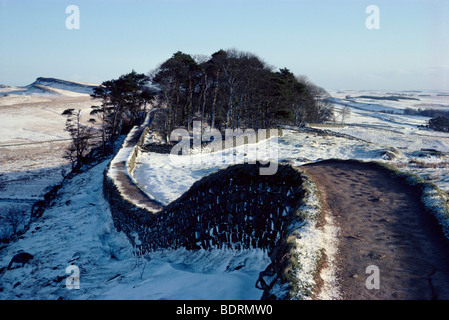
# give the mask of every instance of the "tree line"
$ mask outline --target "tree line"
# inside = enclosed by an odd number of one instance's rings
[[[268,129],[282,124],[297,125],[308,123],[317,123],[335,119],[330,96],[324,89],[314,84],[304,76],[296,76],[287,68],[276,70],[254,54],[231,49],[232,50],[220,50],[209,56],[198,55],[194,56],[179,51],[147,74],[141,74],[133,71],[118,78],[106,81],[94,89],[91,98],[98,103],[92,107],[90,122],[98,124],[97,134],[80,124],[80,112],[69,108],[62,113],[67,117],[66,129],[72,137],[72,145],[67,152],[73,168],[79,168],[85,160],[89,151],[94,147],[104,153],[109,153],[116,138],[144,120],[150,107],[158,110],[153,123],[169,142],[170,133],[180,126],[192,131],[193,121],[201,121],[203,130],[215,128],[220,130],[237,128]]]
[[[406,115],[412,115],[428,117],[434,118],[439,117],[444,117],[449,118],[449,111],[445,110],[437,109],[424,109],[420,108],[416,109],[408,107],[404,109],[403,113]]]

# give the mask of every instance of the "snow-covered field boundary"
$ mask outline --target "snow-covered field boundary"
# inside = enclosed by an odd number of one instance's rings
[[[129,208],[135,206],[151,213],[157,212],[161,210],[163,205],[156,200],[149,194],[142,189],[129,172],[133,170],[140,145],[141,145],[148,130],[148,124],[150,117],[150,113],[143,124],[139,126],[134,126],[126,137],[121,147],[106,169],[105,176],[105,190],[117,189],[116,195],[118,195],[129,203]],[[109,200],[110,198],[107,193],[105,195]],[[106,184],[110,184],[109,189]],[[114,204],[110,201],[112,205]]]

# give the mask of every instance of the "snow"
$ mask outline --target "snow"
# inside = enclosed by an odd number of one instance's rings
[[[117,232],[113,225],[109,207],[102,194],[103,172],[108,160],[87,172],[77,176],[63,187],[54,203],[44,214],[23,236],[0,251],[0,267],[6,267],[13,256],[21,250],[31,253],[34,257],[31,263],[19,268],[4,271],[0,275],[0,299],[183,299],[230,299],[234,300],[260,299],[262,291],[254,287],[259,274],[270,263],[267,253],[261,250],[248,250],[244,251],[222,250],[188,252],[184,250],[164,251],[147,254],[143,257],[136,252],[124,234]],[[62,158],[62,153],[55,152],[56,148],[65,149],[65,141],[55,142],[68,137],[64,131],[65,118],[60,113],[67,108],[81,108],[86,114],[92,103],[89,97],[77,97],[77,93],[64,96],[35,96],[29,92],[22,95],[6,95],[0,98],[2,113],[0,120],[1,168],[0,189],[2,198],[12,198],[1,205],[17,208],[32,205],[30,201],[41,199],[46,188],[62,181],[61,171],[68,164]],[[66,279],[71,275],[66,273],[66,268],[74,263],[80,270],[80,290],[66,288]],[[123,157],[119,155],[116,160],[127,160],[130,150],[121,150]],[[3,93],[11,89],[20,89],[2,87]]]
[[[448,215],[449,217],[449,212],[444,205],[444,201],[447,204],[449,200],[449,194],[442,196],[436,189],[431,187],[432,186],[427,186],[423,191],[423,195],[422,200],[425,205],[427,209],[431,211],[439,223],[442,227],[443,232],[448,239],[449,237],[449,222]]]
[[[376,103],[356,102],[351,103],[351,116],[341,125],[316,126],[320,128],[351,136],[358,139],[349,139],[342,137],[324,136],[293,130],[284,130],[284,136],[260,142],[245,149],[241,147],[210,154],[187,156],[152,153],[138,153],[136,167],[132,173],[133,177],[145,191],[153,195],[158,200],[167,204],[181,196],[196,181],[209,174],[234,163],[255,160],[268,160],[264,155],[263,150],[273,150],[278,162],[298,165],[331,158],[387,162],[399,166],[401,170],[422,175],[433,176],[433,182],[443,189],[449,191],[447,166],[441,165],[449,160],[447,155],[442,154],[436,157],[429,156],[421,157],[420,162],[441,164],[433,168],[419,169],[411,163],[421,149],[434,149],[444,152],[449,152],[449,134],[427,130],[421,127],[430,118],[397,114],[388,114],[377,111],[389,110],[399,112],[413,103],[421,103],[428,97],[419,97],[420,101],[412,100],[401,100],[397,102],[382,100],[376,101]],[[323,281],[322,289],[316,296],[321,300],[339,299],[338,281],[333,263],[337,253],[336,238],[339,230],[328,215],[326,223],[322,229],[318,228],[312,219],[298,229],[299,236],[297,240],[298,256],[302,269],[298,271],[297,277],[304,290],[314,286],[313,273],[321,250],[325,250],[328,263],[320,275]],[[383,153],[393,147],[397,149],[396,159],[387,160]],[[439,107],[444,108],[445,99],[431,95],[433,106],[436,101],[440,102]],[[309,296],[299,294],[297,298],[305,299]],[[343,106],[336,104],[334,109],[339,110]],[[284,288],[274,288],[282,292]],[[320,208],[310,209],[319,212]],[[309,198],[308,203],[314,203]]]
[[[53,205],[44,214],[23,236],[0,251],[0,268],[6,266],[14,254],[21,250],[31,253],[35,257],[29,265],[0,273],[0,299],[172,299],[189,300],[226,299],[233,300],[260,299],[262,292],[254,287],[259,274],[270,262],[266,253],[261,250],[218,250],[189,252],[183,249],[154,252],[141,256],[131,245],[125,235],[114,228],[109,207],[102,194],[103,171],[109,161],[105,161],[64,185]],[[400,111],[407,107],[416,108],[434,107],[449,110],[448,97],[441,92],[401,92],[419,100],[401,100],[397,101],[357,99],[345,101],[346,95],[394,95],[386,92],[346,91],[331,92],[334,98],[351,105],[351,115],[343,125],[316,126],[318,128],[346,134],[365,141],[333,136],[325,136],[285,129],[283,137],[269,139],[247,148],[239,147],[207,155],[198,154],[186,157],[153,153],[138,153],[135,171],[130,173],[143,189],[162,203],[170,203],[187,191],[193,183],[203,177],[229,165],[245,161],[270,160],[299,165],[329,158],[373,160],[388,162],[407,172],[414,172],[449,192],[448,154],[419,156],[417,152],[424,148],[449,152],[449,134],[426,130],[420,127],[429,119],[424,117],[380,113],[378,110]],[[70,107],[88,110],[92,103],[86,94],[64,86],[55,81],[46,82],[41,80],[40,86],[49,94],[38,96],[33,92],[19,92],[27,88],[1,87],[0,107],[2,114],[0,121],[0,188],[1,198],[21,199],[26,202],[8,202],[4,205],[28,206],[27,200],[39,199],[45,187],[60,182],[60,171],[68,164],[60,159],[65,142],[44,142],[68,138],[63,130],[65,118],[60,115],[63,110]],[[296,277],[306,288],[314,285],[312,275],[320,249],[325,249],[329,264],[320,273],[324,283],[317,297],[321,299],[339,299],[338,284],[332,262],[336,255],[336,238],[338,230],[329,217],[324,227],[319,229],[312,218],[298,229],[299,260],[304,267]],[[74,263],[80,269],[80,289],[69,290],[65,285],[67,277],[66,268]],[[319,203],[313,193],[307,203],[312,216],[320,211]],[[382,152],[391,147],[399,149],[395,160],[385,160]],[[438,198],[430,191],[427,200],[429,206],[441,207]],[[126,161],[132,149],[122,149],[115,161]],[[335,104],[336,110],[341,109],[342,104]],[[37,145],[17,145],[24,143],[37,143]]]
[[[0,266],[7,266],[12,256],[21,249],[35,256],[32,262],[24,267],[5,271],[0,280],[0,299],[103,299],[164,299],[181,300],[192,299],[196,300],[207,299],[260,299],[262,292],[254,287],[258,274],[270,263],[266,253],[261,250],[248,250],[244,251],[220,250],[189,252],[183,249],[151,253],[142,258],[132,247],[125,235],[116,231],[114,227],[108,205],[103,197],[101,176],[109,161],[105,161],[89,171],[77,176],[61,190],[59,198],[55,202],[24,236],[0,252]],[[80,290],[68,290],[65,285],[69,275],[64,271],[72,263],[80,269]]]
[[[325,219],[326,223],[323,227],[321,247],[325,250],[327,262],[326,266],[320,271],[320,276],[323,281],[322,287],[316,296],[320,300],[338,300],[341,294],[338,281],[337,272],[338,271],[335,266],[338,252],[338,240],[339,228],[335,224],[332,217],[326,214]]]
[[[352,99],[358,102],[359,108],[351,108],[351,116],[345,122],[343,127],[330,126],[325,129],[345,134],[370,142],[374,147],[385,148],[395,147],[401,151],[397,159],[388,162],[397,166],[400,170],[416,174],[427,180],[429,180],[445,191],[449,193],[449,174],[448,170],[449,154],[449,133],[433,131],[422,127],[430,118],[419,116],[412,116],[397,114],[390,114],[368,111],[369,107],[359,107],[364,104],[363,99]],[[375,95],[382,96],[386,95],[403,94],[420,100],[403,100],[397,101],[377,100],[377,103],[395,108],[400,113],[406,108],[434,108],[449,111],[449,97],[448,92],[436,91],[415,91],[394,93],[361,91],[349,91],[330,92],[335,97],[343,99],[348,95],[354,97],[364,95]],[[434,149],[443,153],[436,156],[432,155],[418,155],[422,149]],[[342,109],[340,105],[335,105],[336,110]],[[416,160],[423,165],[415,165]]]
[[[196,181],[207,175],[233,164],[246,162],[278,160],[280,162],[288,162],[294,165],[299,165],[324,158],[338,158],[347,159],[354,158],[375,159],[379,152],[368,144],[352,141],[344,138],[316,136],[308,133],[301,133],[291,130],[284,130],[284,136],[262,141],[253,145],[239,147],[209,154],[187,156],[146,152],[139,153],[136,162],[136,167],[132,173],[133,177],[145,191],[161,202],[167,204],[181,196]]]
[[[316,185],[309,181],[309,194],[306,195],[306,199],[300,209],[307,217],[302,226],[292,226],[295,235],[296,247],[295,251],[300,268],[296,273],[299,289],[296,295],[296,299],[306,300],[310,299],[310,291],[315,287],[316,283],[314,277],[317,271],[317,265],[324,251],[327,261],[326,265],[320,272],[320,277],[323,281],[321,288],[317,295],[320,300],[334,300],[339,298],[340,294],[340,290],[338,286],[338,280],[336,276],[337,271],[334,262],[336,258],[337,250],[337,237],[339,230],[330,215],[325,215],[326,224],[321,229],[317,225],[317,218],[322,212],[321,204]],[[281,291],[281,288],[276,289]]]
[[[3,216],[3,208],[16,206],[28,212],[34,201],[41,200],[47,188],[61,182],[63,170],[70,171],[68,160],[64,158],[70,139],[68,133],[64,131],[66,118],[60,114],[67,108],[82,109],[82,122],[87,122],[92,102],[89,96],[77,97],[45,97],[21,95],[19,100],[7,96],[0,96],[0,221]],[[2,87],[2,90],[8,90],[15,89]]]
[[[63,111],[70,108],[82,110],[82,123],[86,123],[90,117],[91,107],[93,103],[89,97],[66,97],[52,98],[52,100],[44,100],[40,97],[33,97],[27,96],[27,102],[22,101],[18,102],[8,96],[4,97],[0,97],[0,111],[2,116],[0,118],[0,146],[13,145],[24,143],[40,142],[69,139],[70,137],[68,133],[64,131],[67,118],[61,114]]]
[[[384,146],[393,146],[397,148],[414,150],[429,149],[435,149],[442,152],[449,152],[449,136],[445,135],[434,137],[419,133],[419,130],[406,134],[401,133],[390,130],[367,128],[356,126],[352,126],[345,128],[331,128],[332,131],[349,135],[362,139],[369,142]]]
[[[93,88],[99,85],[62,80],[53,78],[37,78],[36,81],[29,85],[22,87],[14,87],[2,86],[0,90],[0,97],[3,96],[13,95],[14,96],[41,97],[64,96],[68,96],[72,97],[89,95],[93,92]]]

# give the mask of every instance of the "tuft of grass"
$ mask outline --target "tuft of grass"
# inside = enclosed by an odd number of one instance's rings
[[[444,168],[449,168],[449,162],[444,161],[438,162],[429,162],[422,160],[414,158],[413,158],[409,160],[409,164],[413,165],[418,168],[429,168],[433,169]]]

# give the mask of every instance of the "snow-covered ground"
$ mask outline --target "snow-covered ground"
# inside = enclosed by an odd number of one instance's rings
[[[254,287],[259,273],[270,263],[265,253],[259,250],[243,251],[220,250],[192,252],[181,250],[152,253],[142,257],[135,253],[124,235],[114,230],[108,205],[102,196],[102,176],[107,160],[88,172],[77,176],[63,187],[53,206],[18,240],[0,251],[0,268],[7,266],[12,256],[21,250],[28,252],[35,257],[29,265],[11,270],[5,270],[0,276],[0,299],[246,299],[260,299],[262,292]],[[420,128],[429,118],[380,113],[380,106],[394,109],[436,107],[449,110],[448,97],[436,92],[404,92],[417,100],[402,100],[398,101],[353,99],[358,96],[380,94],[393,95],[389,93],[339,91],[330,93],[345,104],[352,103],[351,115],[342,126],[328,126],[319,128],[349,135],[365,141],[284,129],[284,136],[247,147],[240,147],[209,155],[197,155],[186,157],[149,153],[140,153],[133,175],[145,191],[164,203],[173,201],[204,176],[246,158],[252,160],[271,160],[298,165],[329,158],[375,160],[389,162],[406,171],[416,172],[449,192],[448,155],[419,155],[422,148],[449,152],[449,135]],[[0,198],[35,199],[40,197],[44,188],[61,180],[60,170],[67,164],[61,158],[64,148],[64,141],[47,143],[43,141],[63,140],[68,137],[64,131],[65,118],[60,115],[65,108],[72,107],[87,110],[92,104],[88,96],[31,96],[13,93],[0,98]],[[65,287],[68,276],[66,268],[73,263],[80,269],[80,289],[69,290]],[[321,293],[323,299],[336,298],[335,287]],[[386,160],[385,151],[392,147],[397,148],[394,160]],[[333,230],[323,235],[322,243],[315,247],[329,245]],[[327,269],[328,283],[332,283],[332,269]],[[335,104],[336,111],[341,108],[342,104]],[[347,95],[354,98],[344,102]],[[12,88],[0,88],[5,92]]]
[[[33,84],[25,87],[18,87],[0,86],[0,228],[0,237],[7,235],[10,229],[3,219],[11,211],[24,212],[29,213],[34,202],[42,199],[48,188],[61,182],[64,172],[70,171],[70,165],[64,156],[70,141],[70,136],[65,130],[66,117],[61,114],[66,108],[82,109],[83,121],[88,122],[90,109],[93,103],[88,93],[76,92],[91,86],[76,84],[72,85],[74,91],[70,91],[70,82],[53,79],[41,79]],[[32,90],[34,85],[46,85],[48,89],[55,90],[50,95],[48,90],[41,94]],[[64,85],[64,94],[55,93]]]
[[[420,153],[422,149],[435,149],[442,152],[449,152],[449,134],[427,130],[421,127],[430,119],[420,116],[411,116],[400,114],[404,108],[411,107],[409,102],[424,104],[439,100],[440,108],[449,108],[442,103],[449,101],[431,95],[432,100],[428,102],[427,95],[419,100],[402,100],[395,102],[384,100],[376,101],[375,107],[372,102],[352,102],[351,115],[344,121],[344,125],[316,126],[320,129],[324,129],[356,138],[351,139],[329,135],[319,135],[309,132],[301,132],[285,129],[283,137],[273,138],[248,146],[243,146],[214,153],[188,156],[143,152],[138,155],[132,176],[145,191],[159,201],[167,204],[176,199],[189,189],[192,184],[203,177],[231,164],[259,160],[273,160],[298,166],[307,163],[332,158],[387,162],[396,166],[401,170],[415,173],[434,182],[444,190],[449,191],[449,155],[432,155]],[[313,253],[320,248],[327,250],[327,254],[331,259],[335,254],[335,246],[333,242],[338,231],[329,221],[325,231],[318,229],[312,224],[301,231],[301,244],[309,253],[300,264],[313,270]],[[330,262],[328,268],[323,270],[321,275],[324,281],[324,290],[318,294],[320,299],[336,299],[339,295],[334,276],[335,272]],[[314,281],[306,273],[297,275],[304,284],[310,284]],[[377,110],[386,110],[395,111],[395,114],[382,113]],[[394,158],[390,159],[386,157],[386,152],[393,152]],[[334,104],[337,111],[342,108],[342,104]],[[429,168],[418,168],[424,165],[429,165]]]
[[[138,155],[136,162],[136,167],[132,174],[134,178],[145,191],[164,203],[168,203],[176,199],[189,189],[194,182],[211,173],[215,172],[232,164],[241,163],[245,161],[267,161],[272,160],[299,165],[320,159],[335,158],[348,159],[352,158],[377,159],[381,156],[380,149],[365,143],[332,136],[323,137],[308,133],[301,133],[291,130],[284,130],[284,136],[262,141],[257,144],[228,149],[212,154],[185,156],[155,153],[151,152],[147,153],[143,152]]]
[[[39,219],[23,237],[0,252],[0,266],[7,266],[12,256],[22,250],[34,255],[32,262],[24,267],[5,271],[0,277],[0,300],[9,299],[169,299],[176,300],[199,299],[260,299],[262,292],[254,286],[259,273],[270,263],[266,255],[262,250],[242,251],[222,250],[190,252],[182,250],[156,252],[140,257],[136,254],[125,235],[115,230],[107,202],[103,199],[101,175],[109,161],[105,161],[88,172],[77,176],[61,190],[60,195],[53,206]],[[71,275],[66,273],[66,268],[73,264],[80,269],[80,288],[71,290],[66,288],[66,279]]]
[[[75,97],[93,93],[93,88],[98,85],[93,84],[83,83],[52,78],[43,78],[41,77],[36,79],[33,83],[26,86],[19,87],[3,85],[0,86],[0,96],[12,96],[17,98],[17,96],[30,97],[43,97],[64,96]]]
[[[63,158],[70,140],[69,134],[65,131],[66,117],[61,113],[68,108],[82,109],[82,122],[87,123],[92,104],[94,104],[89,95],[89,89],[93,85],[74,83],[57,79],[39,78],[33,84],[23,87],[0,86],[0,216],[5,199],[19,199],[38,200],[42,197],[47,187],[57,184],[62,180],[62,170],[70,170],[68,160]],[[33,91],[36,85],[48,88],[46,92]],[[11,206],[10,200],[7,205]]]
[[[183,250],[156,252],[142,257],[135,252],[125,235],[115,231],[107,202],[103,199],[102,186],[103,172],[108,160],[88,172],[77,176],[73,181],[65,184],[53,206],[46,210],[44,214],[21,238],[0,250],[0,270],[8,265],[12,257],[21,250],[34,255],[32,263],[21,268],[0,271],[0,300],[13,299],[170,299],[178,300],[225,299],[233,300],[260,299],[262,291],[254,287],[259,274],[270,262],[266,253],[261,250],[234,251],[230,250],[199,251],[194,253]],[[67,168],[67,161],[62,158],[68,136],[64,131],[65,119],[60,113],[67,108],[82,109],[87,116],[92,103],[88,95],[66,94],[62,96],[32,94],[11,94],[0,97],[0,180],[0,209],[12,208],[28,211],[33,201],[41,199],[46,188],[60,182],[62,178],[61,171]],[[70,276],[65,269],[74,263],[80,270],[80,290],[66,288],[66,279]],[[1,88],[10,92],[13,88]]]
[[[342,100],[334,108],[339,111],[349,100],[355,107],[351,107],[351,116],[345,119],[343,127],[329,126],[325,129],[359,138],[369,142],[374,146],[380,148],[396,147],[400,153],[398,157],[388,162],[396,166],[401,170],[411,172],[433,182],[448,193],[449,191],[449,133],[434,131],[424,128],[430,118],[426,117],[401,114],[405,108],[437,109],[449,111],[449,92],[437,91],[374,92],[358,91],[348,91],[331,92],[332,96]],[[418,100],[401,100],[397,101],[383,100],[371,100],[356,98],[362,96],[401,96],[399,95]],[[371,103],[381,104],[392,108],[395,113],[391,114],[373,111]],[[420,154],[421,149],[433,149],[445,153],[440,155],[430,154]],[[344,99],[349,95],[351,99]]]
[[[355,159],[381,161],[386,161],[384,153],[392,147],[396,148],[396,158],[388,162],[417,173],[422,174],[424,170],[416,170],[416,163],[409,163],[417,159],[424,163],[438,163],[441,168],[434,166],[432,173],[426,172],[425,178],[434,177],[435,182],[449,192],[447,168],[444,164],[449,163],[449,157],[445,155],[433,155],[420,156],[419,152],[423,149],[434,149],[449,154],[449,133],[437,132],[422,128],[430,118],[420,116],[394,115],[372,111],[360,101],[356,103],[366,107],[360,108],[351,108],[351,115],[345,120],[343,125],[317,125],[317,129],[323,129],[360,139],[350,139],[330,135],[324,136],[311,133],[285,129],[282,137],[274,138],[260,142],[256,145],[244,146],[210,154],[195,155],[188,157],[150,152],[138,154],[136,169],[132,172],[134,178],[145,191],[164,203],[169,203],[183,194],[196,181],[206,175],[232,164],[245,161],[268,160],[267,156],[282,163],[286,162],[295,165],[299,165],[320,160],[333,158],[344,159]],[[397,105],[397,113],[409,106],[409,100],[403,100],[401,105]],[[337,112],[343,107],[336,103],[335,108]]]

